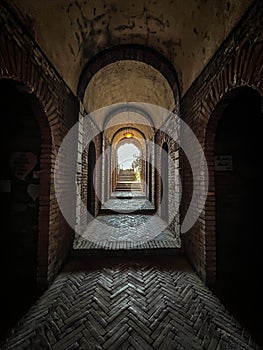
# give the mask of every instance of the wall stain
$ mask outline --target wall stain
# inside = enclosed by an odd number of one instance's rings
[[[130,30],[134,28],[135,28],[135,23],[133,20],[132,23],[129,25],[122,25],[114,28],[115,30],[121,32],[127,29]]]
[[[197,30],[194,26],[193,31],[197,36],[199,35]]]

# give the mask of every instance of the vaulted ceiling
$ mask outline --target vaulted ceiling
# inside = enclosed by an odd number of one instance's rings
[[[124,60],[107,65],[96,73],[88,84],[84,97],[84,104],[89,112],[90,112],[111,104],[125,102],[131,102],[138,101],[144,103],[149,103],[157,105],[172,111],[175,107],[175,103],[173,93],[167,81],[162,74],[151,66],[141,62],[130,60]]]
[[[253,0],[158,0],[129,0],[125,1],[117,0],[10,0],[11,4],[16,8],[28,28],[40,46],[74,93],[76,93],[80,76],[83,68],[92,57],[104,49],[121,44],[137,44],[152,48],[162,54],[173,64],[181,83],[182,92],[184,93],[204,67]],[[150,70],[145,74],[149,79]]]

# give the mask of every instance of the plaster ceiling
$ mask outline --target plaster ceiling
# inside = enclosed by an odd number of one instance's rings
[[[24,22],[43,50],[75,94],[82,69],[85,65],[94,55],[107,48],[121,44],[138,44],[153,48],[166,57],[175,67],[182,85],[182,92],[184,93],[204,67],[253,0],[166,0],[162,1],[152,0],[129,0],[125,1],[115,0],[45,0],[9,0],[18,11]]]
[[[159,71],[149,65],[142,62],[127,60],[126,60],[113,63],[106,66],[96,73],[88,84],[84,97],[84,104],[87,110],[91,112],[106,106],[117,103],[134,102],[138,102],[149,103],[157,105],[172,111],[175,107],[175,103],[172,91],[167,81]]]

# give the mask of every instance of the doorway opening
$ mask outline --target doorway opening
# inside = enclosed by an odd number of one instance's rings
[[[142,161],[141,152],[139,148],[132,143],[123,141],[117,149],[117,177],[116,192],[142,192],[141,178],[142,174]]]
[[[262,297],[262,276],[261,240],[262,228],[261,220],[262,206],[262,175],[261,171],[262,147],[261,143],[263,124],[261,105],[261,96],[251,88],[244,87],[235,90],[222,101],[223,111],[220,115],[216,130],[214,147],[215,167],[214,171],[215,189],[216,245],[216,269],[217,277],[215,289],[217,293],[240,319],[256,334],[262,334],[260,317],[263,308]]]
[[[0,83],[0,103],[1,117],[0,155],[2,167],[0,178],[1,240],[1,272],[2,284],[1,288],[3,305],[1,307],[1,320],[3,332],[25,312],[34,301],[38,294],[38,255],[39,221],[40,172],[41,138],[40,127],[33,110],[31,98],[23,86],[13,81],[2,79]]]

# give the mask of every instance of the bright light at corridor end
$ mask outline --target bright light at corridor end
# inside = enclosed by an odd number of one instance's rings
[[[73,126],[64,139],[59,149],[56,159],[54,181],[56,197],[62,213],[70,226],[81,236],[85,233],[87,225],[87,221],[96,220],[88,211],[85,203],[83,203],[81,195],[81,188],[77,166],[78,162],[77,153],[71,150],[77,150],[79,146],[79,135],[87,135],[83,140],[81,152],[88,148],[91,141],[104,130],[94,127],[94,121],[95,121],[113,114],[117,114],[124,111],[131,112],[135,109],[140,110],[149,115],[158,115],[160,121],[159,125],[154,125],[155,129],[160,129],[167,138],[176,142],[183,151],[187,158],[191,167],[193,179],[193,187],[192,198],[188,210],[182,223],[180,229],[181,234],[187,232],[195,223],[198,219],[202,211],[206,201],[208,186],[208,168],[203,150],[198,140],[193,132],[187,124],[174,113],[159,106],[143,103],[132,102],[130,103],[121,103],[105,107],[89,114]],[[168,185],[169,201],[166,226],[170,225],[178,214],[182,193],[177,194],[178,203],[171,208],[170,203],[175,196],[176,189],[171,187],[172,182]],[[154,172],[155,167],[159,174],[163,173],[169,177],[169,173],[173,174],[176,167],[175,161],[170,155],[168,150],[168,169],[163,172],[159,169],[160,165],[156,167],[156,163],[151,164]],[[151,140],[146,140],[146,149],[154,149],[155,154],[158,154],[158,157],[167,156],[165,151]],[[157,226],[145,237],[139,237],[141,242],[153,239],[164,230],[164,226]],[[127,228],[119,228],[119,234],[127,235]],[[105,224],[97,220],[97,226],[103,226],[101,232],[105,231]],[[81,220],[82,216],[78,213],[86,213],[86,220]],[[120,128],[124,125],[117,121],[115,125]],[[104,153],[97,159],[97,163],[101,162]],[[142,121],[141,125],[150,126]],[[164,123],[163,121],[169,118],[169,122]],[[129,121],[133,124],[133,119]],[[102,239],[98,236],[98,241]],[[176,183],[180,183],[180,179]],[[99,192],[97,196],[99,199]]]
[[[126,132],[125,134],[124,132],[124,137],[129,139],[134,137],[134,134],[130,132]]]

